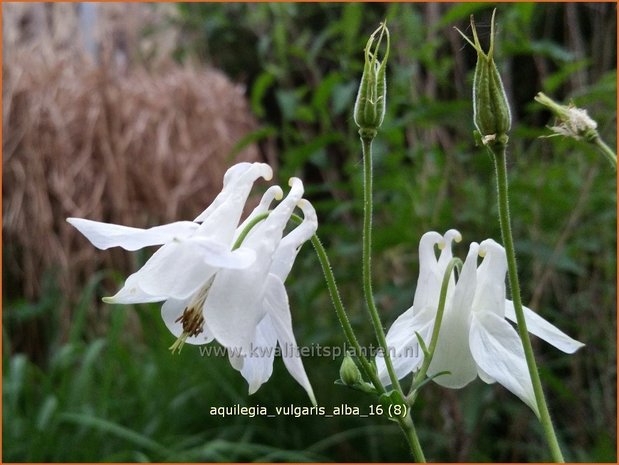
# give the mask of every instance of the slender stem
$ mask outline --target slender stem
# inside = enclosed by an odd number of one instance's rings
[[[402,392],[400,384],[392,363],[390,354],[387,345],[384,330],[375,304],[372,287],[371,264],[372,236],[372,211],[373,207],[372,190],[372,138],[365,137],[361,137],[363,153],[364,175],[364,211],[363,234],[363,290],[378,342],[383,352],[385,364],[392,384],[395,389]]]
[[[617,156],[615,152],[598,136],[593,139],[592,142],[607,159],[616,170],[617,168]]]
[[[348,342],[354,348],[367,377],[371,380],[374,385],[376,390],[381,394],[385,392],[385,389],[372,366],[365,356],[347,316],[344,306],[341,299],[335,278],[332,271],[328,256],[324,247],[316,234],[310,238],[316,252],[324,274],[332,301]],[[238,249],[253,227],[268,217],[271,211],[267,211],[258,215],[246,224],[232,247],[232,251]],[[293,213],[291,216],[291,220],[298,224],[302,223],[304,219]]]
[[[406,416],[398,421],[400,427],[408,442],[416,462],[421,463],[426,463],[426,459],[419,441],[414,423],[411,416],[409,411]]]
[[[393,366],[383,327],[375,304],[372,287],[371,265],[372,227],[372,211],[373,207],[372,190],[372,137],[365,137],[361,136],[362,143],[364,170],[364,212],[363,235],[363,286],[365,298],[375,331],[378,342],[382,350],[385,363],[393,388],[405,398]],[[397,418],[400,427],[408,442],[416,462],[426,462],[410,412],[407,411],[406,416]]]
[[[415,400],[418,392],[414,389],[420,382],[424,380],[432,360],[437,344],[446,302],[447,292],[453,270],[456,266],[460,271],[463,263],[459,258],[455,257],[450,260],[443,277],[439,299],[438,307],[433,330],[429,346],[427,348],[427,355],[425,352],[422,366],[415,376],[411,388],[411,392],[407,398],[411,405]]]
[[[327,254],[322,244],[317,235],[313,235],[311,241],[324,273],[328,289],[339,320],[349,343],[354,349],[366,376],[370,379],[378,394],[384,394],[386,391],[371,364],[363,354],[362,350],[347,316],[344,306],[342,302]],[[407,414],[404,418],[398,417],[397,421],[410,446],[412,454],[417,462],[426,462],[414,425],[409,411]],[[293,214],[292,219],[296,222],[302,222],[301,218]]]
[[[497,143],[498,147],[490,148],[490,152],[493,156],[496,172],[498,196],[499,218],[503,242],[507,256],[509,283],[517,321],[518,332],[523,345],[526,360],[531,378],[540,419],[552,457],[555,462],[564,462],[564,460],[552,422],[544,394],[527,327],[521,299],[515,252],[512,235],[509,208],[509,198],[506,159],[506,145]]]
[[[310,239],[315,250],[323,271],[332,302],[339,320],[349,344],[353,347],[365,374],[371,381],[379,395],[385,394],[386,390],[372,365],[365,356],[348,318],[344,305],[341,299],[337,284],[325,249],[317,235],[315,233]],[[413,455],[417,462],[426,462],[409,410],[405,416],[396,418],[398,423],[409,444]],[[232,250],[238,249],[253,227],[268,217],[270,210],[254,217],[242,230],[234,244]],[[291,219],[296,223],[301,224],[303,219],[296,214],[292,214]],[[387,360],[388,353],[384,356]]]
[[[370,380],[379,394],[386,393],[385,389],[377,375],[375,370],[365,356],[348,318],[345,308],[342,302],[327,254],[322,244],[317,235],[311,237],[311,241],[321,265],[327,284],[328,289],[337,315],[349,344],[354,348],[356,357],[357,356],[366,375]]]
[[[257,215],[250,221],[248,223],[244,228],[239,235],[232,248],[233,251],[239,248],[244,240],[251,230],[254,227],[260,222],[267,218],[271,211],[267,211]]]

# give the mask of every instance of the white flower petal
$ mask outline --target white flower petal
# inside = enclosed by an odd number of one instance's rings
[[[236,231],[248,197],[254,182],[260,177],[268,179],[272,176],[272,170],[268,165],[261,163],[242,163],[232,167],[225,176],[223,189],[210,206],[193,221],[203,221],[197,231],[197,235],[209,237],[230,247]]]
[[[243,245],[255,249],[259,256],[271,256],[280,242],[284,230],[296,206],[303,196],[304,190],[303,184],[301,180],[297,178],[290,178],[289,183],[291,188],[288,194],[273,210],[265,220],[254,228],[253,233],[248,236],[243,243]]]
[[[524,313],[528,331],[538,337],[565,353],[572,354],[585,345],[569,336],[547,321],[534,311],[529,308],[523,306]],[[513,322],[517,322],[513,302],[506,299],[505,306],[505,317]]]
[[[161,309],[161,315],[163,320],[167,327],[174,336],[178,338],[183,332],[182,324],[181,321],[177,321],[189,304],[193,298],[193,296],[183,300],[173,299],[168,299],[163,305]],[[202,345],[212,341],[213,337],[205,323],[203,330],[203,332],[196,336],[191,336],[186,339],[185,342],[192,345]]]
[[[480,243],[479,252],[484,258],[478,269],[477,276],[477,290],[473,304],[474,309],[482,308],[487,311],[491,311],[503,319],[505,311],[505,300],[506,290],[505,279],[507,268],[507,263],[505,251],[503,247],[490,238]]]
[[[223,186],[228,187],[234,183],[246,182],[246,176],[255,177],[253,178],[263,177],[266,181],[270,181],[273,176],[273,171],[268,164],[256,162],[239,162],[228,169],[223,178]]]
[[[475,298],[479,279],[477,264],[477,259],[480,245],[472,241],[469,247],[469,251],[466,258],[460,273],[459,279],[454,294],[454,304],[449,308],[452,311],[469,315]]]
[[[420,309],[428,307],[436,307],[439,297],[442,278],[434,248],[435,245],[440,243],[444,239],[439,233],[432,231],[424,234],[420,240],[419,249],[419,265],[420,269],[412,307],[414,309]]]
[[[476,282],[478,246],[476,243],[472,243],[453,294],[453,298],[450,305],[446,305],[435,352],[428,370],[428,377],[448,370],[451,373],[438,376],[434,380],[437,384],[450,388],[463,388],[477,377],[477,366],[472,356],[469,346],[469,332],[471,305],[475,294]]]
[[[115,303],[155,302],[172,298],[180,300],[184,300],[199,290],[213,275],[220,268],[238,269],[247,268],[255,261],[255,251],[245,248],[241,248],[231,252],[225,249],[223,245],[205,237],[192,237],[182,241],[175,240],[166,244],[154,253],[144,266],[130,277],[121,291],[111,299]]]
[[[292,324],[288,298],[283,282],[275,275],[269,274],[265,295],[264,306],[270,317],[280,345],[283,360],[288,371],[299,384],[304,388],[311,400],[313,405],[317,404],[311,385],[304,368],[292,328]]]
[[[273,371],[273,364],[277,342],[277,337],[271,319],[269,315],[265,315],[256,328],[255,338],[253,342],[251,353],[244,357],[241,373],[249,385],[249,395],[254,394],[259,388],[264,383],[269,379]]]
[[[452,250],[452,242],[461,242],[462,238],[460,232],[455,229],[449,229],[445,234],[442,240],[439,244],[439,248],[441,249],[441,253],[438,260],[438,265],[441,270],[445,269],[450,261],[453,257]]]
[[[387,348],[397,377],[401,379],[417,369],[423,360],[424,355],[417,339],[416,333],[420,334],[425,344],[429,345],[434,324],[434,320],[436,313],[436,308],[428,307],[416,311],[412,306],[396,319],[386,335]],[[375,359],[377,369],[377,373],[383,384],[390,385],[391,380],[382,354],[378,354]]]
[[[496,383],[496,380],[493,378],[482,369],[478,366],[478,374],[481,380],[487,384],[491,384]]]
[[[168,299],[168,296],[164,295],[153,294],[147,293],[141,289],[138,283],[140,275],[138,271],[127,278],[123,287],[113,296],[109,297],[105,297],[102,299],[105,303],[112,304],[127,304],[144,303],[159,302]]]
[[[243,231],[248,224],[252,221],[259,215],[268,211],[273,200],[281,200],[283,197],[283,192],[280,186],[270,186],[264,194],[259,204],[238,228],[236,229],[234,237],[234,242],[236,242],[237,238]]]
[[[271,265],[270,272],[279,277],[283,283],[290,272],[297,255],[302,245],[313,236],[317,229],[318,225],[316,212],[310,202],[302,198],[297,205],[303,212],[304,218],[302,223],[282,238],[273,256],[273,261]]]
[[[256,255],[254,251],[246,247],[242,247],[233,251],[228,250],[225,245],[206,237],[196,237],[190,239],[191,244],[196,246],[202,255],[202,260],[207,264],[217,268],[239,269],[243,269],[252,265],[256,259]]]
[[[193,239],[185,241],[174,241],[166,244],[154,253],[142,268],[135,274],[138,286],[146,293],[156,295],[164,295],[168,297],[183,300],[193,294],[207,282],[218,269],[205,262],[203,252]]]
[[[255,266],[241,270],[221,270],[216,275],[205,302],[204,309],[204,316],[213,335],[222,345],[232,351],[241,351],[244,356],[250,351],[251,343],[254,337],[255,329],[265,314],[261,304],[263,298],[265,278],[267,271],[260,267],[257,261]]]
[[[490,311],[474,313],[471,323],[470,344],[472,354],[476,362],[482,370],[505,387],[522,400],[539,416],[532,384],[528,370],[521,341],[513,327],[504,319]]]
[[[437,274],[441,274],[441,287],[444,273],[449,263],[453,257],[452,248],[452,242],[460,242],[462,238],[461,234],[456,229],[451,229],[447,231],[438,245],[441,252],[438,259]],[[447,293],[447,303],[451,300],[456,283],[455,278],[455,274],[452,273],[449,283]]]
[[[134,251],[149,246],[164,244],[176,238],[183,239],[188,237],[195,233],[199,225],[195,223],[187,221],[182,221],[154,227],[147,229],[143,229],[101,222],[78,218],[67,218],[67,222],[77,229],[96,247],[103,250],[113,247],[119,246],[126,250]]]
[[[234,369],[240,372],[242,370],[244,363],[245,358],[242,356],[237,353],[239,352],[233,351],[228,351],[228,358],[231,365]]]

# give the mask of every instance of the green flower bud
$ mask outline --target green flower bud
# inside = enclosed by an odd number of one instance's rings
[[[364,382],[361,374],[358,368],[353,360],[350,355],[346,355],[341,365],[340,370],[340,378],[343,383],[348,386],[354,386],[359,385]]]
[[[473,16],[471,16],[471,25],[473,33],[474,43],[459,30],[457,31],[477,50],[477,60],[474,77],[473,90],[474,122],[484,145],[498,141],[502,143],[507,143],[507,134],[511,126],[511,115],[507,99],[499,73],[493,58],[495,29],[495,10],[492,14],[490,47],[487,54],[483,51],[477,34]]]
[[[372,33],[365,48],[365,64],[354,108],[354,119],[362,138],[374,138],[384,119],[386,98],[386,66],[389,54],[390,44],[390,35],[385,23],[381,23],[380,27]],[[379,50],[384,34],[386,38],[386,48],[384,58],[379,61],[378,56]],[[375,40],[376,44],[372,50]]]

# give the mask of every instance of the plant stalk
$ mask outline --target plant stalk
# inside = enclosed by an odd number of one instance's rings
[[[355,350],[357,356],[366,375],[371,381],[379,395],[385,393],[386,391],[371,364],[363,354],[362,350],[347,316],[330,264],[327,253],[317,235],[311,237],[311,241],[321,265],[326,279],[329,292],[339,320],[349,343]],[[417,462],[426,462],[410,413],[407,407],[407,413],[404,418],[398,417],[397,421],[410,446],[412,454]],[[293,215],[292,218],[295,222],[303,221],[297,215]]]
[[[616,170],[617,168],[617,156],[615,152],[598,136],[594,138],[592,142],[605,157]]]
[[[402,393],[402,390],[397,375],[394,370],[389,351],[387,346],[385,334],[374,299],[372,287],[371,264],[372,236],[372,219],[373,201],[372,186],[373,182],[372,161],[372,142],[373,138],[365,137],[361,137],[363,154],[364,176],[364,210],[363,233],[363,255],[362,259],[363,263],[362,268],[364,295],[379,345],[383,353],[386,366],[393,388]]]
[[[393,388],[400,393],[402,398],[406,399],[393,366],[385,334],[375,302],[372,287],[371,264],[372,237],[373,187],[372,146],[373,137],[367,137],[361,136],[362,143],[364,174],[364,211],[363,234],[363,273],[363,286],[365,298],[375,331],[378,342],[382,350],[385,363]],[[407,406],[403,406],[408,409],[406,415],[397,419],[399,425],[409,444],[413,456],[417,462],[426,462],[411,415]]]
[[[544,394],[529,335],[522,305],[514,245],[513,241],[509,208],[509,198],[506,156],[506,144],[496,144],[496,146],[489,149],[495,164],[497,183],[499,218],[503,243],[506,251],[510,289],[516,315],[518,332],[523,345],[527,365],[531,378],[539,414],[539,419],[543,427],[544,433],[554,462],[565,462],[558,441]]]
[[[357,357],[366,375],[370,380],[379,394],[385,393],[386,391],[372,366],[364,354],[348,318],[344,305],[342,302],[332,269],[325,249],[317,235],[313,235],[311,241],[321,265],[327,284],[328,289],[337,315],[346,337],[349,343],[354,349]],[[296,222],[298,217],[294,214],[293,218]]]
[[[426,463],[426,459],[421,446],[410,412],[407,412],[406,416],[398,421],[400,427],[408,442],[412,452],[414,458],[417,463]]]

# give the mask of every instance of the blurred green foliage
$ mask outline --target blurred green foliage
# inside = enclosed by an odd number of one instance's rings
[[[219,68],[247,87],[248,99],[262,127],[239,144],[256,142],[279,161],[279,183],[294,175],[302,177],[321,222],[319,233],[328,249],[352,322],[366,345],[373,340],[360,293],[361,153],[351,112],[362,67],[363,49],[368,35],[385,17],[391,30],[393,48],[388,71],[387,116],[375,145],[374,288],[386,327],[411,304],[418,269],[417,250],[419,237],[428,230],[460,229],[465,243],[499,237],[491,159],[472,142],[471,84],[475,54],[451,28],[467,29],[469,15],[474,12],[482,40],[488,39],[491,5],[480,3],[442,4],[180,4],[168,27],[180,28],[183,40],[177,51],[178,60],[197,59]],[[244,382],[224,358],[201,358],[197,348],[188,347],[176,358],[165,349],[173,341],[159,318],[158,305],[112,308],[99,314],[100,326],[89,324],[92,298],[111,292],[95,275],[75,309],[68,338],[61,339],[57,321],[62,298],[51,284],[41,302],[3,302],[3,461],[410,461],[405,442],[395,425],[382,418],[335,417],[267,418],[221,417],[210,415],[210,406],[237,405],[308,405],[306,397],[277,359],[273,378],[250,398]],[[570,357],[534,340],[550,405],[568,461],[616,461],[616,176],[601,156],[585,145],[557,138],[539,139],[551,117],[532,102],[538,90],[589,109],[609,145],[616,147],[616,41],[616,4],[498,4],[497,60],[512,106],[514,120],[509,160],[514,228],[524,301],[588,347]],[[460,391],[449,391],[431,383],[425,390],[413,414],[427,458],[446,461],[542,461],[548,459],[540,428],[532,412],[506,390],[477,381]],[[303,248],[288,283],[296,337],[301,345],[343,345],[343,338],[310,246]],[[334,384],[341,360],[308,356],[304,362],[321,406],[358,405],[366,414],[372,398]],[[42,361],[12,351],[12,341],[20,337],[20,321],[44,316],[49,323]],[[463,258],[465,245],[454,249]]]

